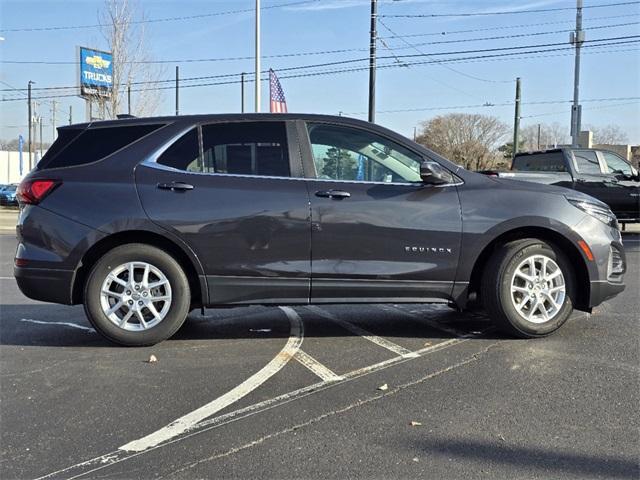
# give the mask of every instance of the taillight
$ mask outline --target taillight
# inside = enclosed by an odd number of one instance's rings
[[[59,180],[43,179],[38,179],[36,180],[24,180],[19,185],[16,192],[16,196],[19,202],[23,204],[30,204],[34,205],[39,203],[61,183]]]

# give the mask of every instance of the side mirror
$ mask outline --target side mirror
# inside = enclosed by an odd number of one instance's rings
[[[423,184],[439,185],[451,183],[452,179],[451,174],[436,162],[430,161],[422,161],[420,168],[420,174]]]

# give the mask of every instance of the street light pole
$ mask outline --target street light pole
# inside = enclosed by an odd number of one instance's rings
[[[261,109],[260,107],[261,103],[261,54],[260,47],[261,49],[260,40],[260,0],[256,0],[255,5],[256,12],[255,15],[255,112],[259,113]]]
[[[369,88],[368,111],[368,122],[375,122],[375,93],[376,71],[376,40],[377,32],[376,34],[377,14],[377,0],[371,0],[370,38],[369,78]]]

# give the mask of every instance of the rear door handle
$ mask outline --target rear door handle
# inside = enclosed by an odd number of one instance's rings
[[[169,183],[160,183],[156,186],[160,189],[176,191],[185,191],[194,189],[193,185],[181,182],[171,182]]]
[[[329,198],[339,200],[350,197],[352,195],[348,192],[339,190],[329,190],[325,191],[318,191],[314,194],[318,197]]]

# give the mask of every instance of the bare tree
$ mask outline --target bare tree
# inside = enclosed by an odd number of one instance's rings
[[[148,116],[156,112],[162,97],[159,90],[153,90],[158,85],[153,83],[161,79],[164,70],[148,61],[152,60],[145,42],[144,14],[134,0],[106,0],[98,16],[99,22],[102,26],[102,33],[113,56],[113,92],[110,98],[104,102],[105,114],[107,118],[115,118],[117,114],[128,112],[127,86],[132,83],[137,83],[131,87],[132,93],[132,104],[131,113],[138,116]]]
[[[491,168],[502,157],[497,150],[504,141],[509,131],[509,127],[495,117],[477,114],[454,113],[436,117],[428,121],[422,123],[422,131],[417,137],[417,142],[422,144],[454,162],[463,165],[466,169],[479,170]]]
[[[543,149],[550,148],[569,143],[569,138],[568,129],[559,123],[555,122],[551,124],[540,124],[540,144],[538,147],[538,124],[528,125],[521,129],[520,138],[522,143],[521,148],[525,151],[533,151],[539,148]]]
[[[622,130],[620,126],[613,124],[602,126],[598,126],[590,125],[586,127],[593,132],[593,142],[596,144],[607,144],[611,145],[618,144],[626,144],[628,141],[628,135]]]

